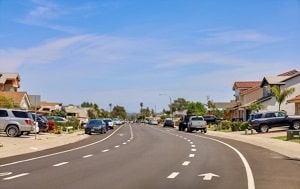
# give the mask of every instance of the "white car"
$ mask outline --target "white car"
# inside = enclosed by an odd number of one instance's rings
[[[111,118],[104,118],[103,120],[108,128],[106,129],[114,129],[114,123]]]

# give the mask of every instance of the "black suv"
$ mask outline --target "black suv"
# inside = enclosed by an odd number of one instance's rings
[[[185,131],[188,125],[189,119],[192,115],[183,115],[180,120],[179,127],[179,131]]]
[[[300,129],[300,116],[290,116],[285,113],[286,112],[280,111],[269,111],[267,112],[263,112],[252,114],[250,116],[248,120],[249,125],[247,129],[253,129],[257,131],[258,132],[268,132],[270,128],[274,127],[289,126],[290,129],[296,129],[294,130]]]
[[[38,114],[32,113],[32,116],[35,122],[36,120],[38,123],[39,131],[43,132],[47,132],[49,128],[48,121],[46,117],[41,114]]]

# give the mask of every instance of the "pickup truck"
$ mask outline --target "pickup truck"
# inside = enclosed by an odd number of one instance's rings
[[[200,131],[206,133],[207,131],[207,123],[204,119],[203,116],[191,116],[190,118],[189,116],[189,120],[187,126],[187,131],[190,132],[191,132],[195,130],[197,131],[202,130]]]
[[[270,111],[268,112],[263,112],[252,114],[251,114],[249,119],[248,120],[248,125],[249,123],[248,129],[253,129],[257,131],[258,132],[268,132],[270,128],[275,127],[289,126],[290,129],[294,129],[296,130],[300,129],[300,116],[291,116],[282,111]]]

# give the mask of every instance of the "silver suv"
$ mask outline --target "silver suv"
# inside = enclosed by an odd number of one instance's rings
[[[23,110],[8,109],[0,108],[0,132],[5,132],[7,136],[12,137],[18,137],[22,135],[23,133],[27,133],[33,131],[34,127],[34,121],[30,112]]]

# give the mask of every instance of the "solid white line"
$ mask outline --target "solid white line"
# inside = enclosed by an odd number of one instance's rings
[[[88,158],[93,156],[94,155],[91,154],[83,156],[83,158]]]
[[[16,175],[9,177],[3,178],[3,180],[10,180],[24,176],[29,175],[29,173],[21,173],[23,174]]]
[[[186,166],[190,164],[190,161],[186,161],[181,164],[184,166]]]
[[[57,167],[70,163],[68,162],[63,162],[61,163],[59,163],[52,166]]]
[[[1,165],[0,166],[1,167],[3,167],[16,164],[26,162],[35,160],[44,158],[52,156],[61,154],[77,150],[91,146],[104,141],[111,137],[113,135],[120,129],[124,126],[121,126],[118,128],[112,133],[106,137],[100,140],[86,145],[71,149],[63,151],[62,151],[55,153],[49,154],[42,156],[37,157],[23,160],[9,163]]]
[[[167,178],[173,179],[176,178],[179,174],[179,172],[174,172],[170,174]]]
[[[195,154],[189,154],[189,157],[195,157]]]
[[[207,137],[202,136],[198,136],[200,137],[208,139],[219,142],[220,143],[225,145],[233,150],[238,154],[244,165],[246,172],[248,183],[248,189],[255,189],[255,184],[253,174],[250,166],[246,159],[242,154],[242,153],[237,150],[237,149],[230,145],[226,143],[219,140]]]

